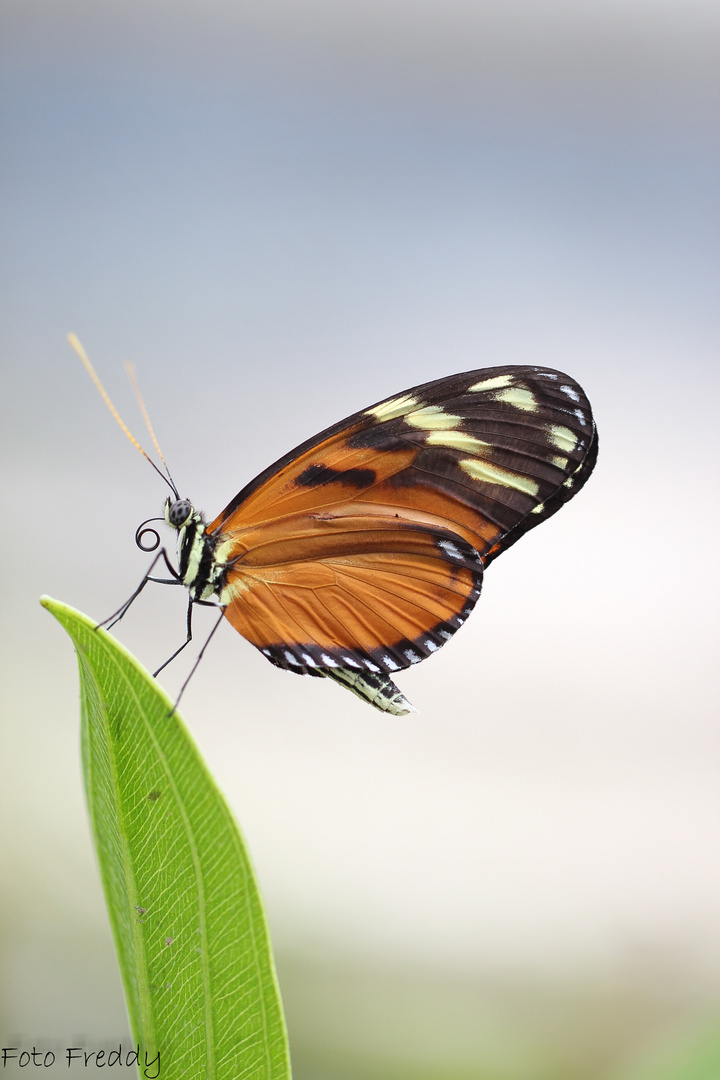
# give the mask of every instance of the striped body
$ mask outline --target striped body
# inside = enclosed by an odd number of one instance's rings
[[[178,530],[178,549],[179,575],[183,585],[189,590],[191,598],[195,601],[205,600],[219,591],[223,582],[225,566],[216,557],[217,538],[208,534],[203,516],[188,503],[189,513],[180,526],[173,525],[168,515],[173,505],[168,499],[165,510],[166,523]]]

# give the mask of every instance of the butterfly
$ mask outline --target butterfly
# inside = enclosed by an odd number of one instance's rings
[[[330,678],[382,711],[401,715],[414,710],[391,677],[441,649],[464,623],[477,602],[487,565],[529,530],[552,515],[584,486],[596,463],[598,439],[590,405],[579,384],[560,371],[534,366],[503,366],[464,372],[415,386],[352,415],[296,447],[257,476],[210,522],[174,486],[165,504],[164,521],[178,536],[178,570],[162,551],[172,579],[146,577],[121,612],[121,616],[149,579],[184,585],[189,591],[188,642],[193,604],[215,603],[232,626],[273,664],[296,674]],[[142,548],[142,525],[136,537]]]

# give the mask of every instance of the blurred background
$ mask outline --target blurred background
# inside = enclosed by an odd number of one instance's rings
[[[128,1037],[123,999],[86,821],[79,771],[77,678],[70,644],[36,599],[46,592],[103,619],[131,593],[149,561],[132,542],[137,523],[161,510],[165,488],[119,432],[64,338],[77,332],[134,434],[148,441],[121,364],[132,357],[159,440],[182,493],[213,516],[251,477],[288,449],[337,419],[408,386],[465,369],[511,363],[554,365],[582,382],[595,406],[602,448],[595,476],[574,502],[492,565],[474,618],[442,653],[397,680],[420,714],[387,719],[334,686],[277,671],[226,625],[184,697],[184,716],[244,829],[268,907],[298,1080],[716,1080],[720,1073],[720,811],[717,654],[718,330],[718,7],[704,0],[205,0],[4,0],[2,8],[2,328],[3,550],[2,891],[0,895],[0,1034],[4,1045],[95,1045]],[[183,639],[185,597],[158,587],[135,606],[116,633],[152,671]],[[162,674],[170,694],[179,688],[192,657]]]

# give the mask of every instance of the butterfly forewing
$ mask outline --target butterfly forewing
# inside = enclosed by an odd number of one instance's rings
[[[277,665],[306,673],[333,666],[392,672],[420,660],[443,645],[463,622],[479,596],[483,567],[527,530],[554,512],[581,487],[593,467],[598,443],[589,404],[579,385],[560,372],[531,367],[504,367],[464,373],[421,385],[349,417],[286,455],[240,492],[207,529],[217,538],[216,557],[229,565],[221,598],[231,623]]]

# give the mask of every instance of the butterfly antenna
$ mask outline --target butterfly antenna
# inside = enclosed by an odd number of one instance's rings
[[[118,424],[129,440],[150,464],[164,481],[171,489],[176,498],[179,498],[179,494],[172,480],[167,478],[152,460],[134,437],[122,419],[104,388],[89,359],[81,343],[74,333],[69,333],[68,338],[69,343],[79,357],[100,395]]]
[[[172,477],[169,469],[156,437],[143,399],[138,384],[134,367],[131,361],[127,360],[124,365],[134,393],[141,411],[154,446],[160,458],[174,490],[178,492]]]

